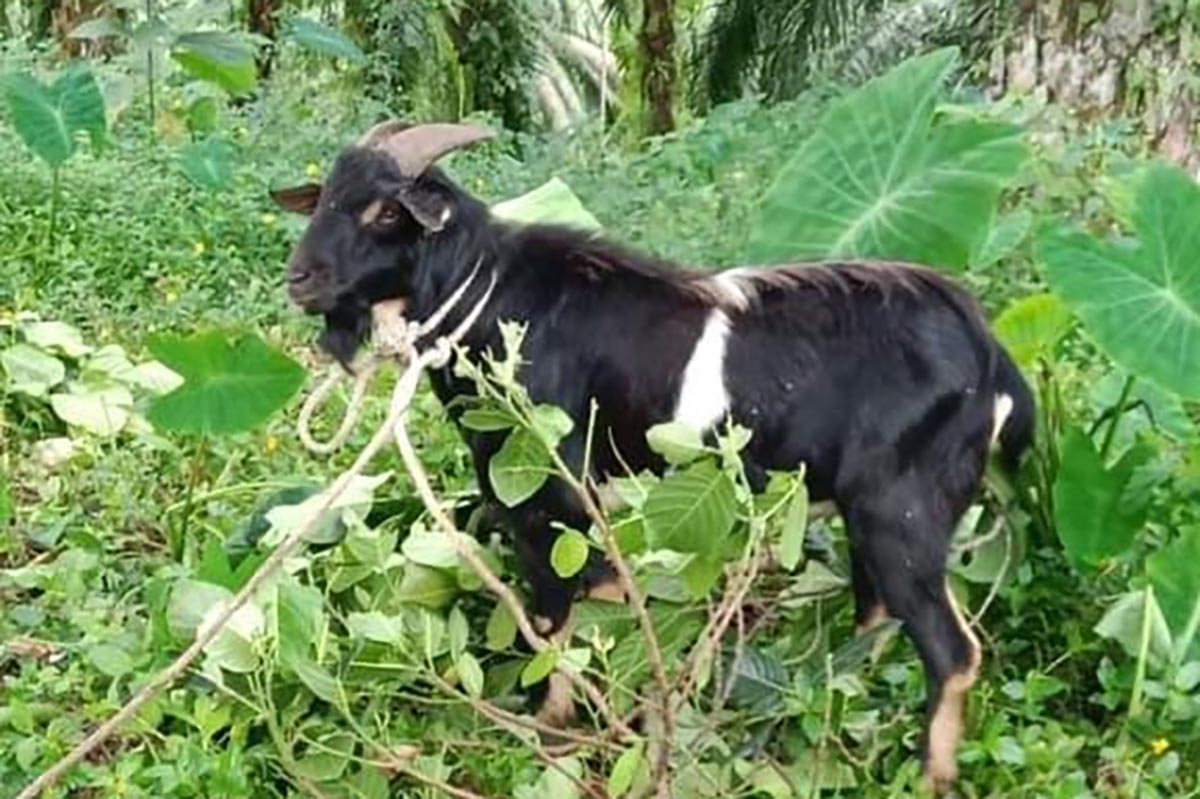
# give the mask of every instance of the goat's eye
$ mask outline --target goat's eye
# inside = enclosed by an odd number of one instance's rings
[[[377,225],[389,227],[395,225],[400,219],[400,213],[399,208],[394,205],[388,204],[381,209],[376,220]]]

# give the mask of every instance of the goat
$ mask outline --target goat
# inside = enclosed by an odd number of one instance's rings
[[[555,226],[512,226],[500,222],[433,164],[442,155],[490,136],[485,129],[463,125],[410,125],[387,121],[340,154],[325,182],[272,193],[283,207],[312,217],[288,264],[288,293],[297,306],[326,320],[320,345],[347,366],[369,330],[370,306],[384,300],[403,300],[413,318],[424,318],[480,265],[494,280],[493,295],[464,341],[469,356],[488,349],[503,353],[498,320],[526,322],[521,380],[534,401],[556,404],[575,419],[575,431],[561,443],[562,458],[575,470],[582,468],[591,400],[598,406],[590,474],[601,478],[630,468],[662,471],[666,464],[648,447],[644,433],[654,424],[674,419],[706,432],[728,417],[753,431],[743,455],[757,491],[769,470],[805,467],[813,500],[830,499],[845,520],[849,540],[856,622],[864,629],[889,616],[900,620],[925,666],[929,699],[922,754],[926,778],[939,790],[954,781],[964,699],[980,668],[981,649],[946,584],[945,565],[951,534],[978,489],[993,443],[1009,469],[1015,469],[1034,432],[1033,395],[1013,362],[989,332],[983,312],[969,295],[947,278],[921,266],[884,262],[829,262],[713,273],[672,266],[590,234]],[[577,592],[605,584],[605,563],[594,563],[580,578],[560,580],[549,563],[556,521],[586,530],[582,503],[559,481],[550,481],[528,501],[501,512],[532,589],[531,610],[555,631],[563,626]],[[486,467],[505,434],[464,430],[482,491],[491,497]],[[444,404],[473,389],[448,366],[430,376],[433,389]],[[476,284],[461,305],[471,307],[484,289]]]

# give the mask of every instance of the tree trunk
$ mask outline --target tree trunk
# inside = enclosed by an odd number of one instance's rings
[[[257,58],[259,74],[263,78],[270,77],[276,53],[276,42],[278,34],[278,23],[277,14],[281,5],[281,0],[247,0],[247,11],[248,27],[251,32],[261,35],[270,40],[270,44],[263,47]]]
[[[643,11],[643,22],[639,37],[642,65],[642,99],[648,122],[648,132],[656,135],[666,133],[674,129],[674,92],[676,81],[674,15],[674,0],[644,0]]]
[[[1068,106],[1087,116],[1128,116],[1140,119],[1146,138],[1163,156],[1195,172],[1200,166],[1196,126],[1200,118],[1200,94],[1190,76],[1197,70],[1196,31],[1182,3],[1176,12],[1167,12],[1154,0],[1111,0],[1087,20],[1081,13],[1081,0],[1025,1],[1020,5],[1009,40],[992,54],[991,81],[995,93],[1044,91],[1048,99]]]

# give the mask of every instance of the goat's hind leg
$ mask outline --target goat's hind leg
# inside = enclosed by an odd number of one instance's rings
[[[923,760],[926,777],[938,792],[948,789],[957,775],[956,754],[962,728],[962,718],[967,692],[976,679],[981,657],[980,645],[961,615],[945,579],[945,562],[954,520],[936,509],[940,503],[930,501],[928,491],[900,483],[885,489],[883,496],[859,500],[848,507],[847,520],[853,544],[859,549],[863,568],[890,615],[900,620],[915,646],[925,668],[928,688],[928,713],[923,745]]]

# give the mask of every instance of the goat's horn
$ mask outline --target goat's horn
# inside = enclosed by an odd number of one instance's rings
[[[412,177],[419,176],[438,159],[452,151],[492,137],[494,133],[487,128],[473,125],[447,124],[426,124],[395,130],[398,125],[385,123],[374,128],[363,138],[364,144],[384,151],[394,159],[403,174]]]

